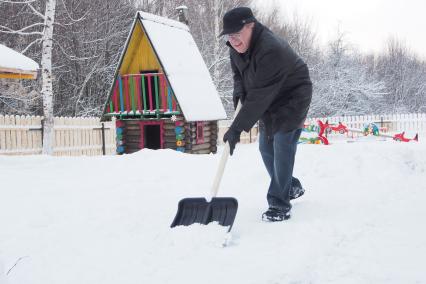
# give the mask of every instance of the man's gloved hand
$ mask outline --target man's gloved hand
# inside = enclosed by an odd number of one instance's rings
[[[225,143],[228,142],[230,147],[230,154],[232,157],[235,147],[236,143],[240,142],[240,139],[241,131],[236,130],[231,127],[224,135],[223,140]]]

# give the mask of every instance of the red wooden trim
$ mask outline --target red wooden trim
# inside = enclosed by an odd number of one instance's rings
[[[113,95],[114,111],[118,113],[120,112],[119,103],[118,92],[119,84],[118,80],[116,80],[115,85],[114,93]]]
[[[125,94],[126,102],[125,101],[126,105],[126,111],[129,112],[131,111],[130,100],[131,100],[129,92],[129,77],[126,76],[124,79]]]
[[[175,111],[177,110],[176,104],[176,100],[173,92],[172,94],[172,110]]]
[[[144,149],[144,126],[147,125],[159,125],[160,127],[160,141],[161,149],[164,149],[164,128],[163,130],[164,121],[140,121],[139,124],[141,136],[140,135],[140,140],[139,145],[140,149]]]
[[[120,120],[116,120],[116,127],[119,128],[124,127],[124,122]]]
[[[149,109],[151,112],[153,109],[152,93],[151,84],[151,77],[153,77],[149,74],[145,77],[147,77],[148,83],[149,99],[150,108]]]
[[[141,100],[140,83],[141,76],[140,75],[136,75],[135,78],[135,96],[137,97],[137,101],[138,109],[142,114],[143,112]]]
[[[159,77],[160,81],[160,89],[161,106],[162,110],[165,111],[165,104],[164,87],[164,76],[162,73]]]

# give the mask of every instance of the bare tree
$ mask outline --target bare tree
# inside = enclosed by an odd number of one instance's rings
[[[12,2],[12,3],[26,5],[27,8],[40,20],[19,29],[14,30],[6,26],[0,26],[0,32],[18,35],[34,35],[38,36],[22,51],[24,52],[33,45],[38,43],[42,44],[41,66],[42,84],[41,92],[43,100],[43,113],[44,117],[43,136],[43,154],[53,154],[53,107],[52,64],[53,31],[56,5],[56,0],[46,0],[44,13],[34,7],[33,4],[37,0],[26,0],[21,2]],[[4,3],[10,3],[12,1],[2,0],[0,1]]]
[[[319,65],[321,70],[313,79],[314,83],[314,91],[311,109],[311,115],[316,116],[349,115],[372,114],[377,108],[377,104],[385,93],[384,83],[373,78],[369,75],[363,61],[363,56],[356,52],[345,39],[345,33],[338,28],[335,39],[329,43],[329,47],[324,57],[324,61]]]
[[[417,112],[426,110],[426,63],[422,61],[409,49],[405,43],[395,38],[390,38],[387,43],[386,50],[377,60],[376,70],[376,75],[380,78],[385,81],[389,94],[385,97],[385,102],[388,107],[388,111],[395,112]]]
[[[183,2],[188,6],[189,10],[190,25],[191,31],[207,65],[215,85],[218,90],[226,110],[229,116],[233,113],[232,98],[232,90],[233,86],[229,60],[229,50],[222,38],[218,37],[222,27],[222,20],[225,13],[232,8],[239,6],[249,6],[251,1],[243,0],[234,0],[230,1],[220,0],[189,0]]]

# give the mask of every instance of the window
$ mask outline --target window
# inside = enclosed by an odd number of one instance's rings
[[[199,144],[203,144],[204,142],[204,122],[197,122],[196,127],[196,143]]]

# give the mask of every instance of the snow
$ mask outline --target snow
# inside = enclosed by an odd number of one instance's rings
[[[139,12],[143,26],[158,56],[185,117],[187,121],[204,121],[226,119],[226,114],[209,72],[198,48],[187,26],[179,22],[146,13]]]
[[[0,45],[0,69],[16,69],[22,71],[35,71],[39,69],[39,65],[33,60],[16,51],[5,46],[1,44]]]
[[[293,202],[292,219],[282,223],[265,223],[260,220],[261,213],[266,209],[265,195],[268,184],[268,176],[262,164],[257,144],[239,145],[227,164],[219,195],[237,197],[239,208],[232,232],[232,239],[227,247],[222,247],[226,229],[216,224],[169,228],[177,209],[177,202],[184,197],[207,196],[221,155],[190,155],[168,150],[143,150],[132,155],[95,157],[54,157],[42,156],[0,157],[1,186],[0,193],[0,284],[71,283],[122,283],[379,283],[426,283],[426,230],[423,224],[426,208],[426,148],[424,143],[401,143],[368,140],[364,143],[338,143],[329,146],[317,145],[299,145],[295,171],[306,189],[306,194]]]

